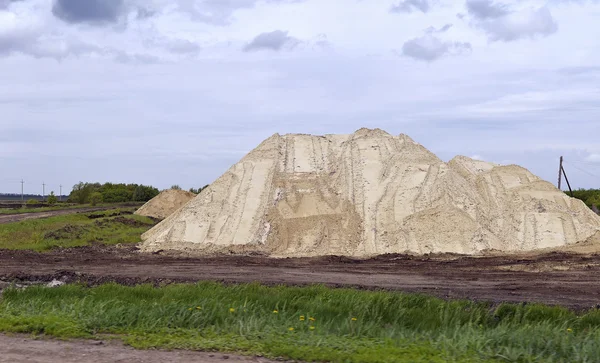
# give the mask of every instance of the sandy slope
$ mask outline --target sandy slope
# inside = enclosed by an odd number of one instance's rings
[[[135,212],[135,214],[145,216],[161,219],[166,218],[182,206],[194,198],[196,194],[187,191],[179,190],[169,189],[163,191],[155,197],[146,203]]]
[[[570,198],[551,185],[518,166],[500,166],[457,156],[447,164],[405,135],[393,136],[381,130],[362,129],[350,135],[273,135],[236,164],[200,195],[143,235],[143,250],[182,249],[205,252],[225,251],[260,251],[276,256],[308,256],[332,254],[358,256],[403,252],[425,253],[432,252],[451,252],[472,254],[484,250],[520,251],[568,245],[587,239],[600,228],[600,219],[580,201]]]

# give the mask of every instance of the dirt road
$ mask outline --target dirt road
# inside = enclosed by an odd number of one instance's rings
[[[51,217],[71,214],[80,213],[86,213],[120,208],[120,206],[105,206],[101,207],[76,208],[57,210],[42,212],[23,213],[17,214],[6,214],[0,215],[0,224],[16,222],[33,219],[38,219]]]
[[[80,281],[92,284],[114,281],[124,284],[133,284],[143,282],[191,282],[205,280],[213,280],[227,282],[250,282],[257,281],[267,284],[282,284],[301,285],[319,283],[337,287],[346,286],[372,289],[379,288],[426,293],[445,298],[465,298],[477,300],[521,302],[525,301],[564,305],[579,309],[594,307],[600,303],[600,285],[597,280],[600,270],[600,255],[579,255],[555,252],[537,256],[505,257],[428,256],[386,255],[368,260],[356,260],[340,257],[272,259],[261,257],[239,257],[233,256],[206,258],[184,258],[139,253],[133,245],[123,248],[97,246],[91,247],[57,250],[44,254],[28,251],[12,251],[0,250],[0,281],[50,281],[56,279],[68,282]]]
[[[263,358],[247,357],[218,353],[210,353],[186,351],[175,351],[137,350],[127,347],[116,341],[61,341],[42,339],[36,340],[22,336],[6,336],[0,334],[0,363],[78,363],[82,362],[109,363],[123,362],[130,363],[160,363],[164,362],[219,363],[225,362],[238,363],[261,363],[274,362]]]

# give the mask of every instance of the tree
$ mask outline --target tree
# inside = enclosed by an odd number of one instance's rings
[[[86,183],[80,182],[74,186],[71,193],[69,197],[69,201],[74,202],[81,204],[89,203],[89,198],[92,193],[99,190],[98,189],[102,186],[98,183]]]
[[[175,190],[182,190],[182,188],[178,185],[172,185],[170,189]]]
[[[102,203],[103,199],[102,198],[102,194],[98,192],[94,192],[90,194],[89,199],[90,204],[93,206],[97,205],[98,203]]]
[[[159,190],[156,188],[149,186],[142,185],[138,185],[135,189],[133,195],[133,201],[141,201],[145,202],[153,198],[157,195],[159,194]]]
[[[54,205],[58,202],[58,198],[55,195],[53,191],[52,190],[50,194],[47,198],[47,201],[50,206]]]

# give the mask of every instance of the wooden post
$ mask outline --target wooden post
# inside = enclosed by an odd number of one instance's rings
[[[569,182],[566,174],[564,170],[564,166],[563,168],[561,163],[561,169],[563,176],[564,174],[565,180],[567,183],[570,193],[571,197],[573,197],[573,193]],[[562,161],[562,158],[561,159]]]
[[[561,189],[561,181],[563,170],[563,156],[560,156],[559,168],[558,177],[558,189]]]

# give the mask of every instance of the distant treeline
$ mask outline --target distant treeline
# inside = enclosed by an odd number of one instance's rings
[[[591,208],[595,207],[600,208],[600,189],[579,189],[573,191],[573,197],[582,200],[585,204]]]
[[[69,202],[82,204],[111,203],[136,202],[146,202],[153,198],[160,193],[156,187],[137,184],[126,184],[122,183],[118,184],[110,183],[88,183],[80,182],[74,186],[68,198]],[[198,194],[209,185],[199,188],[191,188],[190,192]],[[181,189],[178,185],[174,185],[170,189]]]
[[[88,183],[80,182],[74,186],[68,198],[68,201],[81,204],[94,203],[105,203],[140,202],[146,202],[159,194],[159,190],[155,187],[136,184],[92,183]]]

